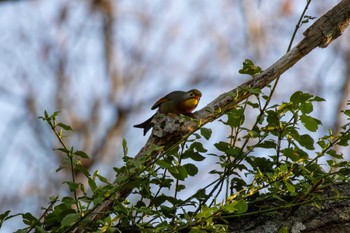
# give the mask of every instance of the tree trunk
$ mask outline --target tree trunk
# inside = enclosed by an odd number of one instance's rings
[[[346,233],[350,232],[350,183],[327,188],[321,192],[320,197],[321,198],[313,203],[302,205],[291,211],[290,209],[280,210],[267,214],[260,214],[257,216],[253,216],[236,219],[231,219],[229,225],[229,233],[261,233],[284,232],[297,233],[301,232],[314,233]],[[315,207],[314,203],[317,203],[318,207]],[[269,203],[263,203],[266,205]]]

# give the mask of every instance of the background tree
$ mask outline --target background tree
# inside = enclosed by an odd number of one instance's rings
[[[54,172],[63,157],[59,151],[55,157],[51,155],[56,142],[45,126],[36,119],[46,108],[50,111],[61,110],[62,121],[72,126],[75,133],[66,138],[68,144],[87,152],[92,159],[86,161],[84,165],[92,170],[99,168],[104,175],[114,175],[110,166],[104,166],[111,162],[116,166],[121,164],[121,141],[124,136],[129,144],[130,154],[134,154],[143,143],[134,134],[139,132],[129,130],[133,124],[148,117],[140,114],[141,110],[147,111],[154,99],[172,90],[198,88],[203,91],[202,107],[217,94],[230,89],[247,80],[236,73],[247,56],[263,68],[269,65],[284,52],[294,27],[289,22],[300,15],[299,2],[282,1],[272,7],[267,4],[247,1],[206,3],[152,3],[104,1],[62,1],[58,3],[49,3],[42,1],[14,3],[2,3],[2,26],[6,32],[2,42],[2,64],[5,73],[2,78],[4,124],[1,130],[5,139],[1,146],[3,155],[2,172],[4,190],[1,194],[3,209],[13,209],[15,203],[20,203],[20,212],[27,208],[31,210],[34,202],[38,208],[48,202],[47,193],[55,194],[67,176],[61,177]],[[319,50],[298,66],[281,81],[280,86],[294,86],[288,90],[277,89],[275,95],[285,100],[294,90],[302,89],[321,96],[330,101],[323,119],[325,130],[335,127],[343,118],[333,122],[338,109],[331,111],[333,105],[344,105],[343,96],[340,102],[339,93],[346,97],[346,89],[339,91],[347,82],[333,81],[347,78],[343,57],[349,42],[344,34],[325,56]],[[331,6],[326,3],[312,2],[309,14],[318,16]],[[12,21],[10,29],[8,23],[10,16],[20,14],[28,15],[31,21]],[[17,199],[28,200],[28,207]],[[37,177],[42,177],[43,183],[36,183]],[[226,135],[213,135],[214,140]],[[15,177],[19,170],[24,174]]]

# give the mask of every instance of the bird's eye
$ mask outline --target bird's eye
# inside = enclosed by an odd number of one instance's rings
[[[191,92],[190,95],[190,97],[194,97],[195,96],[193,92]]]

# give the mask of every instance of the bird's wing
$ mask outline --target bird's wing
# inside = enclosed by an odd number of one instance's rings
[[[168,99],[169,101],[168,96],[164,96],[166,97],[163,97],[156,102],[151,108],[153,110],[157,108],[163,103],[168,101]]]
[[[151,110],[153,110],[159,107],[161,104],[173,99],[176,96],[180,94],[186,93],[182,91],[174,91],[170,93],[160,99],[152,106]]]

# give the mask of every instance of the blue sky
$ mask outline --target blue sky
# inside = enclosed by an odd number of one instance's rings
[[[103,38],[103,17],[83,1],[48,1],[38,0],[0,4],[0,67],[2,71],[0,75],[0,104],[1,116],[0,133],[3,139],[0,143],[0,173],[3,178],[0,184],[0,212],[10,208],[17,212],[35,211],[40,214],[40,206],[45,206],[48,201],[48,194],[65,194],[66,190],[58,188],[66,176],[55,171],[61,159],[51,150],[58,145],[47,125],[36,118],[45,111],[61,111],[60,120],[75,126],[75,131],[67,135],[67,142],[75,147],[93,153],[113,124],[119,119],[121,110],[127,110],[129,115],[120,131],[106,147],[108,156],[101,158],[91,169],[100,169],[102,174],[114,177],[111,165],[115,166],[120,163],[121,143],[123,137],[128,141],[130,155],[136,154],[149,137],[143,137],[141,131],[132,127],[153,114],[150,108],[157,99],[171,91],[198,88],[204,93],[198,108],[203,107],[223,92],[230,90],[249,79],[249,77],[238,73],[243,61],[248,57],[264,69],[269,66],[285,53],[291,36],[304,5],[304,0],[292,1],[290,11],[284,8],[288,1],[212,1],[208,0],[196,1],[117,1],[114,33],[113,64],[118,70],[122,83],[119,90],[113,89],[106,68]],[[340,90],[344,76],[344,52],[349,50],[349,29],[327,49],[317,49],[284,74],[277,89],[275,102],[285,101],[295,91],[300,89],[326,98],[327,102],[320,105],[315,113],[324,123],[324,131],[333,126]],[[307,14],[319,17],[338,1],[313,1]],[[215,121],[207,126],[215,129],[212,142],[222,139],[227,130]],[[4,225],[0,232],[10,232],[21,224],[18,219]],[[297,35],[295,45],[302,37],[302,33],[309,24],[303,26]],[[57,75],[62,64],[64,68],[63,82]],[[206,178],[208,169],[204,167],[200,177]],[[67,17],[62,21],[60,17],[62,12],[67,12]],[[92,125],[94,117],[100,119]]]

